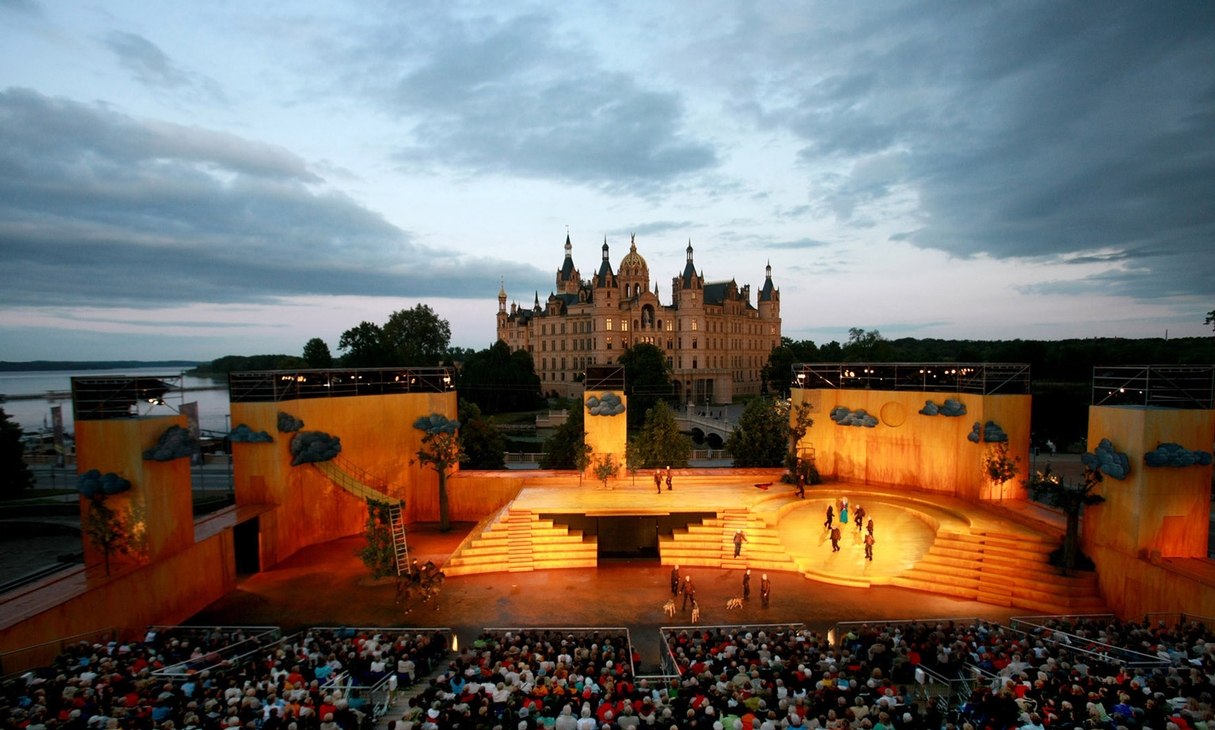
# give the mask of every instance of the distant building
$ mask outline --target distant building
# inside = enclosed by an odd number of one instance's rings
[[[581,376],[588,365],[615,363],[623,351],[637,343],[650,343],[662,349],[672,370],[678,400],[697,404],[730,402],[737,397],[760,393],[762,369],[781,336],[780,293],[773,285],[769,263],[755,306],[750,302],[750,285],[739,287],[734,280],[707,283],[694,266],[691,242],[686,249],[686,264],[681,274],[672,278],[671,304],[661,304],[657,282],[651,287],[648,266],[632,238],[629,250],[613,273],[606,239],[602,247],[602,259],[594,276],[583,280],[573,261],[571,243],[567,234],[564,261],[556,273],[555,289],[543,304],[536,293],[532,307],[508,306],[505,285],[498,292],[497,336],[513,349],[531,352],[544,392],[570,398],[582,393]]]

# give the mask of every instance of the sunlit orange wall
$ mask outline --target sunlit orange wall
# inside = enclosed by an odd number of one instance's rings
[[[82,633],[115,628],[123,638],[142,637],[148,625],[180,623],[235,588],[236,581],[231,530],[226,531],[148,565],[120,570],[108,581],[99,570],[91,571],[90,586],[79,595],[23,621],[10,624],[6,621],[0,631],[0,651],[9,651]],[[6,658],[5,671],[18,670]],[[43,657],[42,666],[46,666],[53,657]]]
[[[96,421],[84,420],[76,422],[77,466],[78,474],[95,468],[103,474],[112,472],[130,481],[132,490],[107,497],[107,505],[125,518],[133,529],[143,526],[145,548],[143,554],[111,555],[111,565],[155,560],[180,551],[194,544],[190,464],[188,457],[161,462],[142,459],[144,451],[156,445],[162,434],[172,426],[186,427],[185,416],[174,415]],[[95,565],[103,561],[102,554],[84,538],[86,564]],[[90,501],[82,496],[80,500],[82,526],[89,515]]]
[[[1127,454],[1131,467],[1127,480],[1105,479],[1098,491],[1107,501],[1085,510],[1083,535],[1085,547],[1102,546],[1127,555],[1138,556],[1141,551],[1153,551],[1164,557],[1207,557],[1212,466],[1150,467],[1144,465],[1144,455],[1163,442],[1175,442],[1188,449],[1210,451],[1215,433],[1215,410],[1152,409],[1121,406],[1091,406],[1089,412],[1088,444],[1091,451],[1103,439],[1109,439],[1116,450]]]
[[[1031,396],[1025,395],[975,395],[969,394],[867,390],[793,389],[793,404],[809,403],[814,422],[798,448],[813,450],[818,471],[824,478],[886,486],[904,486],[975,499],[1017,498],[1024,496],[1024,480],[1028,465]],[[982,424],[989,420],[997,422],[1009,436],[1009,456],[1018,460],[1019,475],[999,486],[990,484],[983,471],[984,457],[993,444],[970,442],[967,437],[976,421]],[[853,411],[863,409],[878,419],[876,427],[839,426],[828,415],[838,405]],[[919,415],[927,399],[941,406],[948,397],[964,402],[968,412],[957,417]]]
[[[342,440],[341,459],[370,474],[371,485],[406,501],[408,520],[426,519],[417,510],[421,495],[437,491],[437,475],[415,459],[424,433],[412,426],[418,418],[436,412],[456,418],[456,392],[305,399],[275,403],[232,403],[232,423],[270,434],[274,443],[234,443],[233,448],[234,474],[238,504],[274,504],[280,506],[260,519],[262,567],[267,569],[303,547],[363,531],[366,515],[365,502],[334,485],[311,465],[291,466],[290,441],[294,434],[277,431],[277,415],[281,410],[304,422],[303,431],[323,431]]]
[[[626,462],[627,425],[627,396],[621,392],[611,391],[602,391],[598,392],[588,391],[583,394],[584,423],[585,443],[591,447],[592,462],[588,470],[592,470],[596,462],[609,453],[620,468],[618,474],[624,474]],[[602,397],[609,394],[616,394],[625,405],[626,411],[615,415],[591,415],[585,401],[592,396]]]

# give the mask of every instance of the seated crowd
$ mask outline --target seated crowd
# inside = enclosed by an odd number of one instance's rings
[[[350,689],[383,680],[405,686],[430,672],[448,651],[447,633],[422,629],[314,629],[281,639],[265,631],[255,634],[245,629],[216,630],[179,627],[166,631],[149,631],[143,641],[96,643],[83,642],[68,647],[51,666],[5,681],[0,702],[3,730],[284,730],[362,730],[373,718],[350,694]]]
[[[663,633],[672,666],[670,676],[636,677],[636,657],[625,629],[532,629],[485,631],[453,658],[447,634],[433,629],[313,629],[271,642],[246,630],[149,633],[143,642],[74,645],[47,668],[6,684],[0,712],[6,730],[364,730],[376,719],[345,688],[385,681],[391,687],[429,678],[388,726],[404,730],[476,730],[552,728],[559,730],[703,729],[961,730],[1215,730],[1215,639],[1201,624],[1133,623],[1103,616],[1009,626],[978,620],[869,623],[837,626],[835,640],[798,626],[692,627]],[[940,702],[924,693],[932,678],[951,680],[956,691]],[[227,646],[254,647],[237,661]],[[186,665],[187,673],[165,672]]]

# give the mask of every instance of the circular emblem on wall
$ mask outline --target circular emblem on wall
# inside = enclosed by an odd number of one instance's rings
[[[882,422],[889,427],[899,427],[906,421],[906,409],[904,405],[898,402],[888,402],[881,406],[879,414]]]

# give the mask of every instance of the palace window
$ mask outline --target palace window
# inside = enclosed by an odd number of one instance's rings
[[[629,322],[625,319],[622,319],[620,325],[620,331],[624,332],[628,331]]]
[[[613,331],[613,321],[611,318],[607,318],[605,322],[605,327],[606,331]]]

